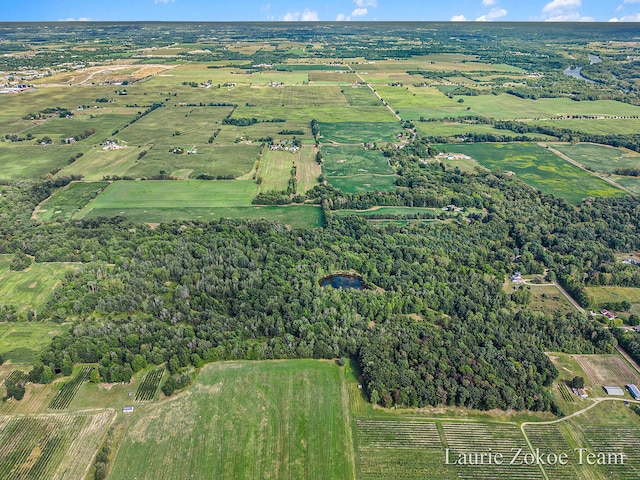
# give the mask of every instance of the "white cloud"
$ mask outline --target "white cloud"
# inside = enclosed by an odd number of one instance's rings
[[[627,4],[631,4],[640,3],[640,0],[624,0],[624,3]]]
[[[551,13],[561,11],[574,10],[582,6],[582,0],[553,0],[545,5],[542,10],[545,13]]]
[[[377,7],[377,0],[353,0],[353,2],[356,6],[360,8],[373,7]]]
[[[451,16],[451,21],[456,22],[464,21],[468,21],[466,17],[463,15],[456,15],[452,17]]]
[[[368,14],[368,9],[366,8],[357,8],[353,10],[351,14],[352,17],[364,16]]]
[[[492,9],[488,14],[480,16],[481,17],[476,18],[476,21],[492,21],[498,19],[507,15],[507,10],[503,9]]]
[[[87,22],[92,21],[92,19],[87,17],[81,17],[77,18],[69,18],[59,21],[70,22]]]
[[[491,6],[495,5],[498,1],[499,0],[482,0],[482,5],[485,6]]]
[[[339,13],[336,18],[336,21],[343,21],[350,20],[350,17],[345,16],[345,14],[343,13]]]
[[[176,0],[154,0],[154,4],[163,4],[165,5],[169,3],[172,3]]]
[[[302,13],[298,11],[294,12],[289,12],[285,14],[282,20],[286,22],[301,21],[306,22],[319,21],[319,19],[317,11],[312,11],[306,8]]]
[[[635,14],[627,15],[626,15],[620,18],[615,18],[615,17],[610,19],[609,22],[640,22],[640,13]]]
[[[595,17],[582,16],[577,12],[570,12],[568,13],[560,14],[545,18],[545,21],[550,22],[595,22]]]

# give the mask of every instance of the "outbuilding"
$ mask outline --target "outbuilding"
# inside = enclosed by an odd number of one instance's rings
[[[626,386],[630,393],[634,398],[636,400],[640,400],[640,391],[636,385],[634,384],[628,384]]]
[[[603,388],[608,395],[623,396],[624,396],[624,392],[621,387],[613,386],[604,386]]]

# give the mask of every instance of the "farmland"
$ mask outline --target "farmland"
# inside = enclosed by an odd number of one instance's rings
[[[640,164],[640,155],[634,152],[624,149],[593,144],[581,144],[571,145],[557,144],[552,147],[558,150],[577,162],[594,171],[605,173],[612,173],[619,168],[628,168],[630,169],[639,168]]]
[[[493,170],[508,171],[514,172],[516,177],[547,194],[552,194],[565,198],[568,202],[576,203],[588,196],[598,196],[609,197],[623,195],[622,191],[613,187],[596,177],[561,159],[552,153],[534,144],[477,144],[475,145],[465,145],[447,146],[446,150],[452,153],[461,153],[472,157],[482,165]]]
[[[113,468],[111,479],[201,477],[216,471],[218,478],[313,478],[352,479],[354,475],[351,454],[350,431],[344,411],[339,367],[331,364],[307,360],[285,362],[229,362],[212,365],[202,370],[189,394],[158,406],[151,414],[137,418],[126,434]],[[192,451],[188,456],[177,444]]]
[[[69,220],[79,210],[100,193],[105,188],[110,184],[106,182],[75,182],[70,184],[65,188],[56,191],[52,197],[50,197],[38,207],[34,214],[39,219],[43,221],[52,221],[60,219]]]
[[[50,343],[53,336],[62,332],[65,327],[52,322],[5,322],[0,324],[0,352],[6,360],[10,360],[12,364],[31,364],[37,361],[39,353]]]
[[[294,164],[294,154],[287,151],[278,150],[276,151],[266,151],[263,155],[258,173],[258,175],[262,180],[260,187],[260,191],[264,193],[283,192],[287,190],[291,170]]]
[[[367,150],[359,146],[324,147],[324,145],[321,150],[323,157],[322,171],[325,176],[346,176],[362,174],[368,174],[389,175],[394,173],[387,160],[379,150]]]
[[[83,478],[97,449],[114,417],[112,410],[98,413],[83,413],[59,415],[37,415],[17,417],[3,417],[0,421],[2,425],[0,432],[0,475],[3,479],[14,480],[37,478],[56,478],[72,480]]]

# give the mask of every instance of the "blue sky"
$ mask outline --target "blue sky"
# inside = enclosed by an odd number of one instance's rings
[[[0,21],[47,21],[70,20],[121,21],[127,20],[214,21],[392,21],[447,21],[451,20],[488,21],[640,21],[640,0],[403,0],[238,0],[234,1],[212,0],[108,0],[100,2],[84,0],[32,0],[28,2],[6,1],[0,11]]]

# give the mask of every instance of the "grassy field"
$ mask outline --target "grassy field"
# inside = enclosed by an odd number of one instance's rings
[[[262,182],[260,186],[260,193],[286,192],[291,173],[290,173],[294,163],[294,154],[288,151],[280,150],[273,151],[265,148],[257,175],[262,178]]]
[[[53,291],[62,281],[67,271],[73,268],[73,264],[59,263],[39,263],[33,262],[30,267],[22,271],[13,271],[8,269],[13,255],[0,255],[0,304],[16,306],[19,312],[25,312],[29,310],[41,310],[49,299]]]
[[[618,302],[627,301],[632,304],[640,304],[640,288],[611,286],[599,286],[597,287],[587,287],[586,290],[587,293],[595,303],[599,305],[608,302]]]
[[[356,87],[343,87],[342,92],[351,106],[378,106],[382,103],[378,97],[373,93],[369,87],[365,86],[360,86]]]
[[[2,158],[2,169],[0,169],[0,180],[20,180],[46,177],[49,173],[65,166],[71,157],[75,157],[79,153],[85,153],[91,146],[82,143],[70,145],[50,145],[46,146],[30,145],[25,142],[15,143],[1,142],[0,147],[0,158]]]
[[[0,444],[2,451],[0,458],[0,477],[6,480],[39,479],[50,478],[76,480],[84,477],[115,415],[114,411],[105,411],[98,413],[86,413],[63,415],[46,415],[11,417],[4,416],[0,420]]]
[[[38,354],[48,346],[54,336],[63,332],[67,328],[59,324],[48,322],[5,322],[0,324],[0,352],[6,360],[10,360],[12,364],[32,364],[38,360]]]
[[[396,189],[395,181],[397,177],[394,175],[352,175],[354,176],[340,177],[328,177],[327,180],[333,187],[343,191],[345,193],[356,193],[370,191],[392,191]]]
[[[426,136],[443,137],[448,137],[463,136],[469,133],[483,134],[487,134],[505,137],[514,137],[522,134],[507,130],[494,128],[492,125],[484,124],[478,124],[459,122],[418,122],[414,122],[417,130],[422,134]],[[555,140],[555,137],[542,134],[526,134],[530,137],[543,140]]]
[[[140,479],[206,478],[214,472],[217,479],[267,479],[271,478],[354,479],[352,445],[339,368],[331,363],[307,360],[281,362],[227,362],[210,365],[202,370],[190,391],[138,417],[128,430],[118,453],[110,479]]]
[[[594,144],[582,143],[573,145],[567,144],[554,144],[553,148],[559,151],[588,168],[597,172],[612,173],[618,168],[640,168],[640,154],[626,149]]]
[[[315,160],[316,152],[315,148],[308,146],[301,149],[297,154],[295,163],[297,168],[296,172],[298,183],[298,193],[305,193],[316,185],[318,184],[318,179],[322,172],[321,167]]]
[[[233,118],[255,118],[259,120],[285,119],[289,122],[310,122],[313,118],[322,123],[360,122],[364,119],[373,123],[393,123],[398,121],[389,110],[382,105],[374,107],[366,106],[347,106],[321,105],[317,106],[303,106],[296,108],[277,106],[240,106],[234,111]]]
[[[634,134],[640,131],[640,119],[636,118],[626,118],[622,119],[613,117],[609,118],[585,119],[560,119],[526,122],[534,125],[538,125],[547,127],[560,128],[581,132],[593,135],[611,135],[616,134],[625,135]]]
[[[252,206],[251,202],[257,193],[258,186],[252,181],[247,180],[225,181],[206,181],[189,180],[185,181],[119,181],[112,184],[101,194],[79,212],[76,218],[94,218],[102,216],[123,216],[133,221],[147,223],[156,223],[190,219],[208,221],[223,218],[239,218],[253,220],[263,218],[281,222],[293,228],[313,227],[320,226],[322,222],[319,207],[307,205],[271,206]]]
[[[338,147],[322,146],[321,151],[323,157],[322,168],[324,175],[335,176],[345,176],[361,174],[372,174],[387,175],[395,173],[380,150],[367,150],[359,146],[342,146]]]
[[[520,179],[542,192],[564,198],[571,203],[578,203],[584,198],[589,196],[598,197],[610,197],[622,195],[623,191],[615,188],[598,178],[563,160],[552,153],[537,145],[525,143],[505,144],[448,145],[441,147],[450,152],[469,155],[482,165],[492,170],[511,171]]]
[[[53,195],[43,202],[34,214],[39,219],[46,222],[53,221],[60,219],[65,220],[69,219],[90,201],[94,198],[105,188],[110,184],[107,182],[73,182],[66,187],[55,191]]]
[[[332,213],[337,216],[345,216],[354,215],[366,217],[375,216],[403,217],[415,215],[423,215],[428,218],[435,218],[440,212],[433,208],[419,207],[376,207],[366,210],[356,210],[344,209],[336,210]]]
[[[360,122],[348,121],[350,122],[332,123],[326,123],[324,122],[320,124],[320,141],[324,143],[332,143],[353,144],[391,142],[397,140],[397,135],[406,132],[397,122]]]
[[[640,384],[640,374],[633,369],[626,361],[623,357],[616,353],[608,355],[572,355],[576,360],[586,375],[585,379],[595,391],[595,395],[604,396],[604,391],[598,388],[606,385],[623,386],[626,384]]]
[[[524,99],[508,94],[487,95],[456,97],[454,99],[463,98],[464,105],[471,108],[467,113],[498,119],[516,119],[531,120],[570,115],[612,115],[633,116],[640,115],[640,107],[621,102],[606,100],[576,102],[568,98],[540,98],[536,100]]]

